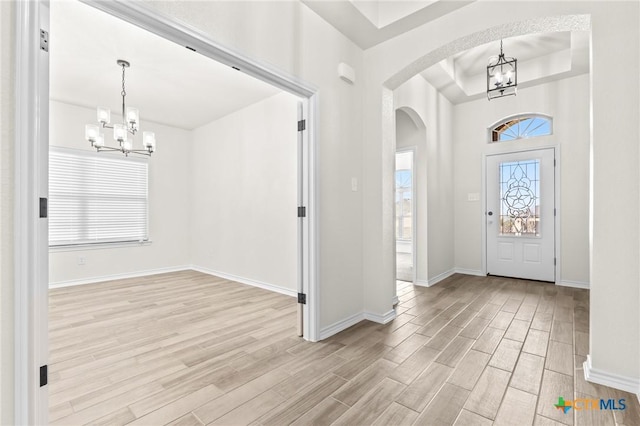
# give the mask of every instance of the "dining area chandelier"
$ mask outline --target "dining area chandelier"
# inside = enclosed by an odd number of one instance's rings
[[[121,95],[122,99],[121,122],[111,122],[111,110],[108,108],[97,106],[97,118],[98,124],[87,124],[85,127],[85,138],[98,152],[111,151],[121,152],[126,156],[133,154],[150,156],[156,149],[156,144],[155,133],[150,131],[142,131],[142,149],[134,149],[134,139],[139,130],[140,125],[139,110],[136,108],[126,106],[125,70],[131,66],[129,62],[119,58],[116,62],[122,70],[122,86]],[[108,145],[102,129],[110,129],[113,135],[113,139],[117,146],[112,146]]]

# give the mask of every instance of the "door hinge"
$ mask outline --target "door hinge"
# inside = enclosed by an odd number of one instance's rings
[[[42,51],[48,52],[49,50],[49,44],[48,46],[49,40],[49,32],[42,29],[40,31],[40,47]]]
[[[47,385],[48,381],[48,365],[44,365],[40,367],[40,387]]]
[[[298,293],[297,295],[298,299],[298,303],[301,304],[306,304],[306,294],[302,293]]]
[[[554,208],[554,216],[556,216],[556,208]]]
[[[42,218],[47,218],[48,216],[48,199],[46,198],[39,198],[39,217]]]
[[[554,258],[554,266],[556,266],[556,258]]]
[[[556,165],[556,160],[554,157],[554,168]]]
[[[304,217],[306,217],[306,207],[302,206],[300,207],[298,207],[298,212],[297,214],[299,218]]]
[[[304,120],[299,120],[297,124],[298,124],[298,131],[302,131],[306,130],[306,120],[302,119]]]

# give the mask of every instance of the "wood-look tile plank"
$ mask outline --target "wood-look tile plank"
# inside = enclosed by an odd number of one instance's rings
[[[510,373],[493,367],[487,366],[468,398],[464,408],[482,416],[494,420],[497,413],[510,378]]]
[[[462,329],[458,327],[448,325],[444,327],[425,344],[425,346],[441,351],[459,334]]]
[[[532,329],[530,329],[524,344],[522,351],[525,352],[543,357],[545,357],[547,352],[547,346],[549,338],[549,334],[548,332]]]
[[[210,423],[214,425],[225,425],[248,424],[265,414],[284,402],[286,399],[274,391],[268,390],[245,403],[235,408],[223,416]]]
[[[468,390],[472,390],[490,359],[491,355],[471,349],[457,366],[453,374],[449,377],[448,382]]]
[[[503,330],[507,330],[511,322],[514,317],[514,313],[503,311],[499,311],[490,323],[489,327],[495,328]]]
[[[488,324],[489,324],[490,320],[482,318],[476,317],[468,323],[463,329],[460,333],[460,337],[461,336],[473,339],[477,339],[482,333]]]
[[[398,398],[396,401],[401,404],[416,411],[421,412],[431,400],[450,375],[453,369],[450,367],[434,362],[418,377],[414,380]]]
[[[325,399],[317,405],[308,411],[291,424],[293,426],[322,425],[330,425],[349,409],[350,407],[330,397]]]
[[[311,384],[302,390],[294,397],[289,399],[284,403],[262,416],[257,421],[265,426],[287,424],[291,423],[321,402],[324,399],[328,397],[347,382],[344,378],[331,374]]]
[[[450,425],[454,423],[467,399],[469,395],[470,391],[446,382],[415,422],[418,424],[427,424]]]
[[[456,426],[490,426],[493,424],[492,420],[488,419],[470,411],[463,409],[460,413],[454,424]]]
[[[524,342],[527,334],[529,330],[529,322],[524,320],[514,319],[511,323],[504,336],[506,338],[517,341]]]
[[[504,338],[500,343],[494,353],[489,363],[490,366],[511,372],[514,368],[522,347],[522,342],[520,342]]]
[[[276,369],[261,376],[232,391],[210,401],[194,410],[195,415],[206,424],[211,422],[275,386],[284,380],[291,377],[281,369]]]
[[[529,425],[533,423],[535,415],[537,399],[536,395],[531,394],[511,387],[508,387],[501,404],[494,422],[495,426]]]
[[[556,341],[572,345],[573,343],[573,323],[565,322],[554,320],[552,324],[550,339]]]
[[[546,359],[545,368],[551,370],[568,375],[573,376],[574,370],[572,345],[559,342],[550,339],[548,347],[548,351]]]
[[[446,365],[450,367],[455,367],[462,358],[466,353],[469,348],[474,344],[474,340],[465,337],[457,336],[451,342],[440,354],[435,360],[437,362]]]
[[[391,373],[389,374],[389,378],[404,384],[409,384],[425,370],[430,364],[441,352],[425,346],[421,348],[417,351],[401,364]]]
[[[416,351],[422,347],[430,339],[423,335],[417,334],[413,334],[406,338],[403,342],[399,344],[393,349],[384,356],[384,358],[395,363],[399,364],[403,362]]]
[[[573,377],[549,370],[544,370],[539,397],[540,402],[537,407],[537,414],[567,425],[573,425],[573,415],[565,414],[562,410],[558,410],[553,403],[549,403],[548,401],[558,402],[558,397],[562,396],[566,399],[573,398],[574,392]]]
[[[506,330],[494,329],[496,328],[487,327],[482,334],[476,341],[472,348],[476,350],[491,354],[494,352],[501,340]]]
[[[352,406],[372,388],[382,381],[383,379],[397,367],[397,364],[385,359],[380,359],[372,364],[372,365],[346,384],[333,394],[333,398],[348,406]]]
[[[177,419],[172,422],[167,425],[169,426],[201,426],[205,425],[192,413],[189,413],[182,417]]]
[[[532,321],[531,326],[532,330],[533,329],[550,332],[551,328],[553,315],[554,314],[546,312],[540,312],[538,311],[535,315]]]
[[[543,373],[545,358],[523,352],[521,353],[511,379],[510,386],[532,394],[538,394]]]
[[[369,392],[352,407],[343,414],[333,425],[339,426],[364,425],[373,423],[387,408],[392,402],[407,386],[387,378]]]
[[[416,412],[406,407],[395,402],[393,402],[378,418],[371,426],[396,426],[409,425],[414,423],[419,414]]]

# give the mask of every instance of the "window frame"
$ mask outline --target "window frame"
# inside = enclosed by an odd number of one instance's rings
[[[544,113],[532,113],[521,113],[508,116],[501,119],[491,125],[487,129],[487,143],[492,144],[510,142],[515,142],[527,139],[550,136],[554,134],[554,121],[552,116]],[[549,124],[549,133],[544,135],[540,135],[524,137],[520,136],[514,139],[508,140],[493,140],[493,134],[497,128],[515,120],[533,119],[538,118],[546,120]]]
[[[145,184],[146,188],[145,195],[145,219],[144,230],[145,238],[141,239],[135,239],[128,237],[113,238],[91,241],[86,241],[70,242],[52,245],[48,236],[48,244],[49,250],[56,251],[66,251],[78,249],[95,249],[116,247],[146,245],[151,243],[150,234],[150,219],[149,215],[150,197],[149,184],[150,180],[149,167],[149,162],[147,158],[129,157],[125,157],[120,154],[104,153],[99,153],[82,149],[56,146],[50,146],[48,151],[60,154],[65,154],[83,157],[90,159],[105,159],[139,163],[144,164],[146,169]],[[51,208],[49,208],[49,219],[51,219]],[[51,189],[49,192],[49,201],[51,201]]]

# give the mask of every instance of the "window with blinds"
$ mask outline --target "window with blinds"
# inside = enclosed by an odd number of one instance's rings
[[[117,157],[93,152],[51,147],[49,166],[49,247],[106,243],[139,242],[148,240],[148,164],[145,158]]]

